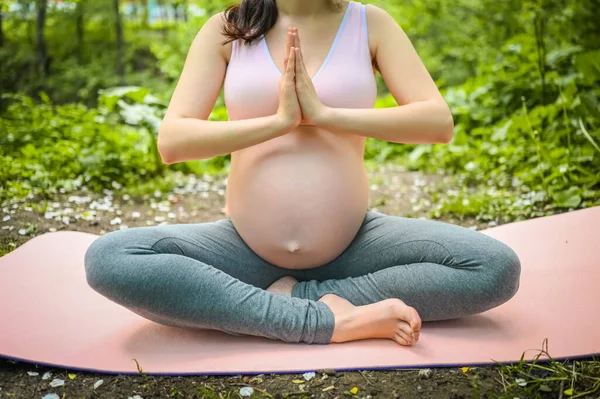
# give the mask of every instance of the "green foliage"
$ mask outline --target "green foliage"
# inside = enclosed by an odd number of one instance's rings
[[[0,135],[0,200],[16,197],[21,198],[31,194],[44,196],[57,190],[69,191],[84,186],[94,190],[99,190],[139,184],[155,175],[154,163],[147,150],[148,144],[136,129],[114,123],[94,109],[89,109],[80,104],[53,106],[47,96],[42,94],[43,103],[36,103],[32,98],[21,95],[4,96],[4,100],[9,102],[7,109],[0,119],[0,131],[9,133]]]
[[[567,31],[562,24],[574,23],[585,10],[574,4],[555,14],[547,14],[557,7],[551,3],[546,10],[534,2],[524,2],[521,13],[511,12],[505,22],[516,21],[522,24],[504,32],[495,31],[498,26],[474,36],[474,42],[483,49],[471,58],[467,53],[461,62],[452,63],[448,53],[470,52],[472,44],[466,41],[440,52],[440,44],[434,35],[427,35],[429,42],[423,42],[421,48],[427,52],[433,46],[439,55],[425,59],[425,63],[442,61],[456,67],[468,59],[474,74],[460,84],[443,87],[445,97],[453,112],[456,127],[453,141],[448,145],[392,145],[371,139],[367,140],[366,156],[379,162],[394,160],[407,164],[413,169],[433,172],[442,171],[455,176],[465,189],[456,195],[442,193],[436,198],[439,204],[432,214],[452,213],[490,219],[499,214],[515,217],[536,215],[539,210],[569,209],[600,204],[600,133],[598,126],[600,119],[600,50],[582,48],[577,26],[570,25]],[[451,68],[433,69],[431,74],[439,76],[442,82],[461,81]],[[491,18],[483,14],[476,17],[478,23],[470,24],[459,18],[464,27],[459,32],[468,31]],[[462,9],[459,3],[454,16],[459,16],[464,11],[477,13],[478,5]],[[455,23],[448,21],[436,28],[448,33]],[[386,101],[378,101],[378,106],[394,106],[393,99],[389,95]],[[482,6],[509,7],[503,3],[488,4],[482,1]],[[541,17],[547,18],[544,31],[539,28]],[[426,17],[416,25],[429,27]],[[496,48],[489,46],[496,41],[503,43]],[[425,7],[423,3],[414,0],[413,5]],[[410,14],[404,19],[411,21]],[[419,43],[418,30],[415,34]]]
[[[372,3],[388,11],[407,33],[450,106],[455,119],[455,138],[450,144],[406,145],[368,139],[364,157],[368,165],[390,162],[404,163],[414,170],[445,173],[454,176],[462,189],[450,192],[442,187],[433,192],[433,216],[449,213],[492,220],[499,215],[514,219],[600,204],[600,54],[599,3],[595,0],[568,2],[557,0],[496,1],[492,0],[409,0],[402,2],[383,0]],[[196,1],[206,12],[200,16],[189,14],[186,22],[150,26],[142,20],[125,20],[125,76],[116,76],[115,13],[110,0],[78,0],[75,9],[60,9],[49,6],[44,35],[50,60],[49,76],[41,75],[37,50],[35,13],[13,13],[3,19],[4,44],[0,48],[0,63],[3,67],[0,86],[4,92],[23,93],[2,97],[0,130],[9,134],[0,135],[0,178],[8,183],[0,187],[0,199],[85,185],[95,190],[133,184],[136,191],[169,186],[167,169],[189,173],[222,173],[229,167],[230,155],[166,166],[161,161],[155,144],[158,127],[193,40],[206,20],[232,3],[221,0]],[[398,105],[385,86],[384,80],[378,75],[378,108]],[[221,92],[209,120],[228,120]],[[39,103],[26,95],[39,97]]]

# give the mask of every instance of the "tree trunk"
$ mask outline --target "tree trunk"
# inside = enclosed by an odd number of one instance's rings
[[[117,67],[117,74],[120,78],[120,84],[124,84],[125,79],[124,46],[123,29],[121,16],[120,9],[120,0],[113,0],[113,7],[115,15],[116,46],[117,60],[116,69]]]
[[[76,23],[77,45],[77,55],[80,63],[84,63],[84,47],[85,41],[84,18],[84,4],[85,0],[81,0],[77,3],[76,10]]]
[[[4,43],[3,23],[3,14],[1,10],[0,11],[0,48],[3,47]]]
[[[38,61],[38,66],[43,78],[47,77],[49,73],[49,62],[47,54],[47,48],[44,36],[45,25],[46,19],[46,15],[47,7],[46,0],[37,0],[37,10],[36,33],[36,42]]]

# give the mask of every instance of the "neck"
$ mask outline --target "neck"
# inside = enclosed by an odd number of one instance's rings
[[[277,4],[278,10],[281,14],[289,16],[296,16],[307,17],[314,16],[325,13],[330,9],[329,0],[277,0]]]

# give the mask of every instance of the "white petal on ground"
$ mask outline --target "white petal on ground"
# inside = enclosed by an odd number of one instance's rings
[[[56,228],[52,227],[51,226],[48,230],[50,231],[48,232],[55,232],[58,230]]]
[[[60,399],[60,398],[57,394],[53,393],[51,393],[46,395],[41,399]]]
[[[120,224],[121,224],[122,221],[121,218],[117,217],[113,219],[110,222],[111,225]]]
[[[431,376],[432,370],[428,368],[424,369],[421,369],[418,374],[419,377],[423,377],[428,378]]]
[[[247,396],[252,396],[252,395],[254,391],[252,387],[243,387],[242,389],[241,387],[239,394],[244,397]]]
[[[37,376],[40,374],[37,372],[28,371],[27,374],[30,376]]]
[[[3,222],[5,222],[11,219],[11,216],[7,215],[5,217],[4,215]]]
[[[310,381],[316,375],[315,372],[306,372],[308,373],[304,373],[303,376],[306,381]]]
[[[63,386],[65,382],[61,379],[54,379],[54,380],[50,382],[50,386],[54,387]]]
[[[18,232],[20,235],[26,235],[26,229],[19,229]]]
[[[131,217],[134,218],[139,218],[141,216],[140,212],[135,211],[131,213]]]
[[[47,372],[42,376],[42,380],[46,380],[50,378],[52,375],[52,373],[48,371],[49,372]]]
[[[128,399],[144,399],[139,395],[135,395],[131,397],[128,397]]]
[[[101,380],[96,381],[96,383],[94,383],[94,389],[96,389],[104,383],[104,382],[101,378]]]

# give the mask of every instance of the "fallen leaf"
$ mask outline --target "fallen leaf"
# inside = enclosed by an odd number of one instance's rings
[[[464,366],[466,367],[462,367],[461,369],[463,373],[467,373],[470,369],[471,368]]]
[[[573,390],[574,389],[570,388],[566,390],[565,389],[564,394],[568,396],[572,396],[573,394]]]
[[[335,388],[333,385],[330,386],[323,389],[321,390],[324,392],[329,391]]]
[[[296,380],[292,380],[293,383],[298,384],[302,384],[306,381],[297,379]]]
[[[72,380],[76,378],[76,374],[68,374],[68,378]]]
[[[351,392],[354,396],[355,395],[358,393],[358,387],[354,387],[350,390],[350,394]]]

